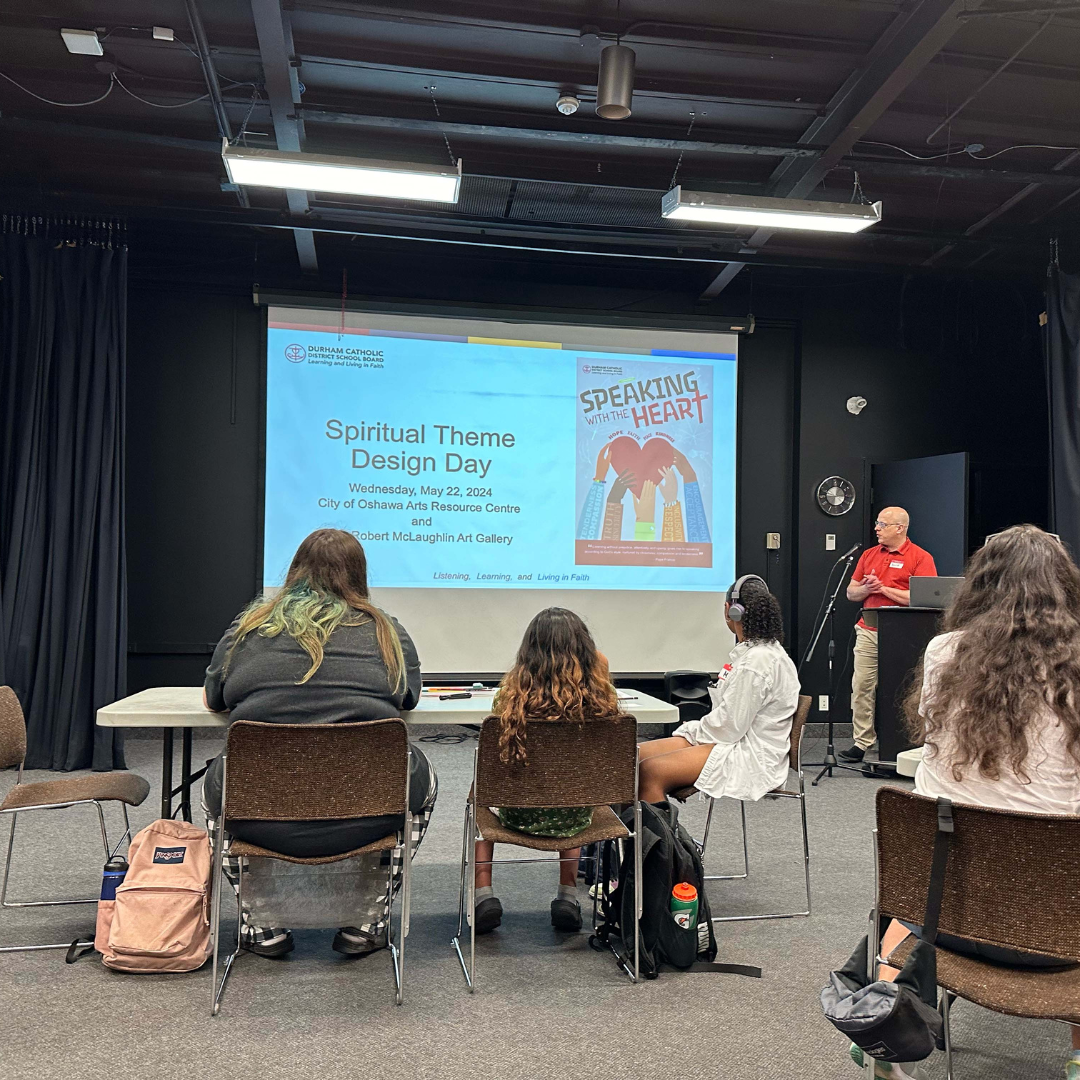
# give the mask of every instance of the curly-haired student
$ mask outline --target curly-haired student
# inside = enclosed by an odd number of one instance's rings
[[[550,607],[537,614],[527,627],[514,664],[504,677],[493,703],[493,712],[501,719],[500,756],[503,762],[527,762],[527,728],[530,720],[573,720],[581,723],[608,720],[618,715],[617,693],[611,682],[607,658],[598,651],[589,630],[579,616],[564,608]],[[593,807],[545,809],[494,807],[504,827],[533,835],[571,839],[591,824]],[[576,931],[582,927],[582,915],[576,893],[577,870],[580,848],[569,843],[560,853],[560,886],[551,906],[551,922],[557,930]],[[503,909],[492,888],[493,842],[480,840],[476,845],[475,932],[488,933],[500,925]]]

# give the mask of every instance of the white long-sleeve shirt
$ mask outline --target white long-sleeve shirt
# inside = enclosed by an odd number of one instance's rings
[[[800,686],[795,666],[781,645],[775,642],[741,642],[733,648],[716,687],[710,689],[713,709],[700,720],[681,724],[673,733],[694,745],[715,744],[694,786],[711,796],[756,800],[787,782],[791,723],[798,704]]]
[[[994,781],[981,775],[976,764],[967,765],[960,780],[954,777],[951,766],[957,749],[954,736],[947,724],[934,735],[935,747],[926,746],[915,776],[915,792],[931,797],[947,797],[956,802],[999,809],[1074,816],[1080,814],[1080,771],[1068,750],[1066,731],[1048,707],[1030,721],[1027,732],[1029,752],[1023,767],[1029,781],[1022,781],[1004,760],[999,764],[1000,778]],[[935,707],[935,692],[941,667],[950,661],[962,631],[955,631],[932,638],[925,651],[920,713],[925,715],[927,708]]]

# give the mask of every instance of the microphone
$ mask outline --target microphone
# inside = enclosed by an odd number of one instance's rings
[[[839,557],[836,561],[839,562],[850,557],[859,550],[860,544],[856,542],[849,550]]]

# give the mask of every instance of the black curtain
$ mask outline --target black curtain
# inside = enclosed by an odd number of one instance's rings
[[[1080,275],[1063,273],[1056,264],[1050,267],[1047,290],[1046,358],[1051,428],[1051,512],[1052,527],[1070,547],[1075,556],[1080,557]]]
[[[28,727],[27,767],[69,770],[90,767],[100,770],[124,767],[121,732],[95,726],[96,709],[126,694],[127,625],[124,532],[124,400],[127,252],[113,223],[89,222],[43,223],[41,219],[4,217],[0,248],[0,682],[12,686],[22,704]]]

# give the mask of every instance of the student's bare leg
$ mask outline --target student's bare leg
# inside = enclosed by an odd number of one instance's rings
[[[560,884],[576,888],[578,867],[581,849],[577,848],[567,849],[559,852],[560,860]]]
[[[670,737],[643,742],[638,745],[639,760],[643,762],[649,758],[666,754],[679,750],[685,749],[691,745],[686,739],[678,736]]]
[[[479,840],[475,846],[475,882],[477,889],[492,885],[492,863],[494,848],[494,842]]]
[[[654,754],[641,761],[639,776],[639,798],[645,802],[655,803],[664,801],[668,792],[692,785],[696,782],[713,748],[713,743],[693,746],[687,745],[680,749],[675,747],[670,752]],[[676,743],[686,741],[676,738],[661,741]]]

